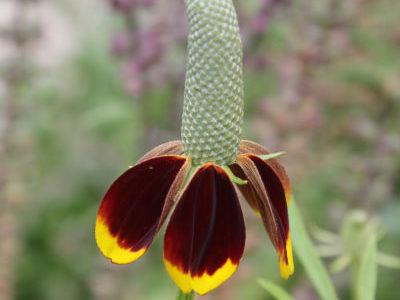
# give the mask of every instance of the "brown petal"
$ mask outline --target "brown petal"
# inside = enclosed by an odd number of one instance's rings
[[[241,168],[238,164],[234,164],[229,166],[234,175],[242,179],[243,180],[245,180],[249,183],[245,184],[237,185],[237,186],[245,199],[253,210],[261,217],[260,212],[259,205],[258,201],[259,202],[257,194],[251,183]]]
[[[279,163],[277,159],[269,159],[265,161],[269,166],[275,173],[279,178],[284,188],[286,200],[288,205],[290,204],[291,192],[291,188],[289,178],[283,166]],[[242,140],[239,147],[239,155],[248,154],[261,155],[270,154],[270,152],[262,146],[252,141]]]
[[[144,161],[158,156],[169,155],[182,155],[183,153],[183,146],[181,141],[177,140],[178,141],[172,141],[164,143],[154,148],[148,152],[142,157],[138,160],[137,164]]]
[[[271,153],[267,150],[261,145],[257,143],[250,141],[246,140],[242,140],[240,143],[239,147],[238,152],[239,155],[246,154],[250,154],[261,155],[267,154]]]

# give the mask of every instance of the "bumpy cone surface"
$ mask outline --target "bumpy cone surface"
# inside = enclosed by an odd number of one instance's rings
[[[185,86],[184,107],[182,121],[182,138],[185,154],[191,157],[195,165],[211,161],[221,165],[227,165],[234,162],[241,137],[243,110],[242,54],[242,48],[236,12],[231,0],[186,0],[190,31],[188,42],[188,49],[187,70]]]

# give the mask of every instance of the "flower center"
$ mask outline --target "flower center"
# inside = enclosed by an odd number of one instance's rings
[[[185,154],[191,157],[195,165],[211,162],[227,166],[235,161],[241,136],[243,115],[242,49],[238,24],[236,13],[231,0],[185,0],[190,29],[188,41],[188,52],[181,134]]]

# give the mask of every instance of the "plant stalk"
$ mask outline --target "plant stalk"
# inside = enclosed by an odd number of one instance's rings
[[[176,300],[193,300],[194,298],[194,293],[193,289],[190,293],[187,294],[185,294],[179,289],[178,289],[177,296],[176,295]]]

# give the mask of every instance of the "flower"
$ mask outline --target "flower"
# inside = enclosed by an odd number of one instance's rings
[[[294,271],[287,208],[290,197],[290,183],[284,169],[275,159],[280,153],[271,154],[261,146],[255,143],[241,140],[243,112],[242,47],[236,13],[231,0],[185,0],[190,28],[181,135],[182,141],[169,142],[156,147],[139,160],[137,164],[126,171],[111,185],[100,206],[97,217],[95,234],[97,243],[102,253],[113,262],[123,264],[132,262],[144,254],[172,210],[172,214],[167,226],[164,238],[164,261],[167,271],[184,294],[194,291],[202,295],[217,287],[234,273],[243,254],[245,242],[245,229],[243,217],[234,183],[238,186],[245,199],[261,218],[268,234],[279,255],[279,263],[282,277],[287,279]]]
[[[202,295],[217,287],[235,272],[243,253],[245,241],[245,228],[242,213],[233,182],[237,184],[245,199],[262,220],[273,245],[279,254],[280,271],[283,278],[287,279],[294,269],[289,229],[287,207],[290,197],[290,183],[284,169],[273,157],[280,154],[271,154],[261,146],[249,141],[241,141],[236,162],[227,167],[208,162],[198,166],[192,164],[191,158],[184,155],[182,142],[176,141],[160,145],[142,157],[135,166],[131,167],[112,184],[101,203],[97,217],[95,234],[97,243],[103,255],[115,263],[122,264],[133,262],[145,253],[172,209],[174,210],[167,226],[164,238],[164,260],[167,271],[178,286],[186,294],[192,290]]]

